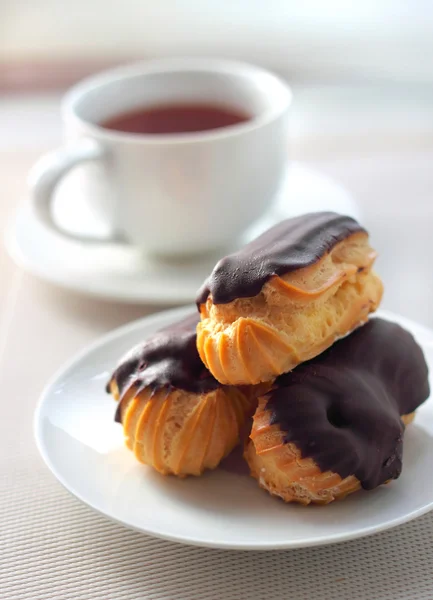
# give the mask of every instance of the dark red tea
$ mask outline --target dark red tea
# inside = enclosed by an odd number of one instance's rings
[[[122,132],[141,134],[167,134],[204,131],[217,129],[248,121],[251,117],[244,113],[215,105],[201,104],[171,105],[148,107],[111,117],[100,125],[105,128]]]

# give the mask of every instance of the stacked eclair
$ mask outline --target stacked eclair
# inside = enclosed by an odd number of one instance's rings
[[[206,469],[213,469],[240,442],[245,444],[244,456],[261,487],[288,502],[327,504],[360,488],[371,489],[399,476],[402,466],[402,446],[405,426],[413,419],[415,409],[429,396],[428,371],[422,351],[411,334],[395,324],[378,318],[368,320],[380,303],[384,286],[372,269],[376,254],[369,244],[367,232],[352,218],[330,213],[315,213],[283,221],[238,252],[219,261],[196,298],[199,312],[157,333],[122,359],[107,385],[118,403],[116,418],[123,425],[126,444],[139,460],[164,474],[199,475]]]

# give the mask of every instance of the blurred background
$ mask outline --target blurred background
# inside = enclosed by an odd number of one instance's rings
[[[297,91],[292,125],[293,137],[301,141],[311,134],[327,137],[328,151],[336,145],[332,138],[348,133],[366,137],[374,127],[379,132],[416,137],[418,133],[432,133],[433,68],[433,4],[427,0],[393,0],[353,2],[310,0],[302,3],[286,0],[222,2],[126,0],[107,4],[101,0],[36,0],[3,0],[0,4],[0,90],[3,96],[8,93],[45,92],[64,89],[85,75],[116,64],[154,57],[184,55],[215,56],[247,60],[275,70],[288,78]],[[378,136],[375,146],[385,143]]]
[[[295,2],[284,0],[217,2],[128,0],[108,3],[102,0],[33,0],[0,0],[0,171],[6,193],[0,200],[8,208],[0,214],[12,213],[16,201],[26,196],[25,176],[37,156],[61,143],[59,100],[65,89],[84,76],[116,64],[164,56],[212,56],[243,59],[270,68],[285,77],[293,86],[295,98],[291,121],[291,157],[341,182],[358,202],[381,256],[378,265],[388,286],[384,306],[433,325],[433,279],[431,275],[433,208],[431,197],[433,189],[433,2],[398,0],[344,2],[335,0]]]

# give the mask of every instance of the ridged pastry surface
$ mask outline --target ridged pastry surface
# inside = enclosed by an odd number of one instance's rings
[[[359,488],[372,489],[399,476],[401,471],[404,427],[403,422],[409,422],[416,408],[429,397],[428,369],[422,351],[411,334],[396,324],[376,318],[333,346],[321,355],[277,379],[271,391],[259,400],[246,454],[253,475],[270,491],[288,500],[292,499],[302,502],[328,502]]]
[[[294,502],[305,505],[311,504],[328,504],[335,500],[344,498],[348,495],[362,488],[361,483],[355,475],[349,475],[343,478],[337,473],[331,470],[323,471],[312,458],[303,458],[300,450],[295,444],[285,442],[283,433],[278,426],[269,424],[269,416],[259,408],[254,420],[252,439],[247,443],[244,454],[250,468],[251,475],[255,478],[263,489],[287,502]],[[415,412],[401,417],[402,422],[405,426],[412,422]]]
[[[146,388],[123,404],[121,408],[121,420],[123,424],[126,444],[140,462],[151,466],[164,475],[173,474],[178,476],[199,475],[206,469],[215,469],[222,459],[229,454],[239,441],[241,431],[246,419],[255,408],[249,396],[234,388],[218,389],[205,394],[194,394],[180,390],[168,390],[162,389],[154,392]]]
[[[196,313],[158,332],[125,355],[116,368],[107,387],[118,403],[115,419],[123,425],[126,444],[140,462],[151,466],[161,473],[181,476],[202,474],[203,470],[215,468],[240,440],[242,429],[257,405],[258,390],[248,387],[240,389],[223,386],[216,381],[200,361],[196,346],[196,326],[200,316]]]
[[[215,304],[211,293],[200,306],[201,320],[197,328],[197,346],[201,359],[215,378],[224,385],[254,384],[272,380],[277,376],[290,370],[300,363],[312,358],[331,346],[333,342],[367,321],[368,315],[378,307],[383,293],[382,283],[378,276],[371,270],[376,254],[369,244],[367,235],[363,230],[352,234],[332,247],[328,252],[313,264],[281,276],[275,275],[268,279],[256,296],[247,298],[238,298],[228,303]]]

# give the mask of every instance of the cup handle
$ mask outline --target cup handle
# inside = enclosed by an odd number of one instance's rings
[[[28,179],[28,185],[30,189],[32,209],[35,215],[43,224],[56,233],[73,239],[89,242],[102,242],[101,238],[93,238],[68,232],[58,227],[52,216],[51,206],[55,189],[62,177],[75,167],[83,163],[104,158],[106,152],[100,144],[90,138],[82,138],[70,144],[53,151],[41,157],[31,170]],[[110,236],[110,240],[116,236]]]

